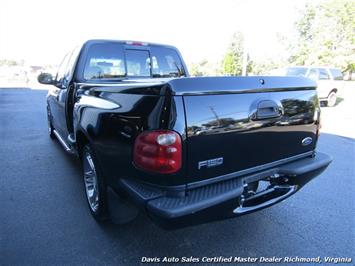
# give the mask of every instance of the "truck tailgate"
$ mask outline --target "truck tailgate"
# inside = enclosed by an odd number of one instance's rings
[[[188,147],[187,151],[188,183],[199,181],[232,173],[270,163],[314,150],[316,146],[319,111],[319,105],[315,89],[308,86],[287,87],[275,89],[250,88],[254,90],[237,90],[238,84],[236,79],[235,84],[236,90],[234,91],[230,88],[226,91],[217,89],[209,93],[201,93],[203,88],[196,94],[183,95],[186,115]],[[232,86],[230,80],[227,85]],[[224,86],[222,81],[219,86]]]

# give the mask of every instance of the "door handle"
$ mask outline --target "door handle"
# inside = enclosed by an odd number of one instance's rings
[[[261,100],[257,105],[256,111],[253,116],[253,120],[259,120],[275,118],[281,117],[283,113],[283,110],[281,106],[280,106],[275,102],[271,100]]]

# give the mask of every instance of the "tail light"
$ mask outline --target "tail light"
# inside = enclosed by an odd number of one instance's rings
[[[181,139],[180,135],[173,131],[167,130],[157,130],[155,131],[150,131],[144,132],[137,136],[134,146],[134,150],[133,159],[134,163],[137,167],[148,171],[165,174],[173,173],[178,171],[181,167],[182,154]]]

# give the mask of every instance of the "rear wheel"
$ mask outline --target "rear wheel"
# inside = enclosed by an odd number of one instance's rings
[[[328,96],[327,101],[327,106],[331,107],[335,106],[337,98],[336,92],[332,91]]]
[[[54,139],[55,137],[54,133],[54,129],[50,122],[48,122],[48,130],[50,138]]]
[[[54,139],[55,137],[54,133],[54,129],[51,122],[49,116],[48,119],[48,131],[50,138]]]
[[[107,188],[104,181],[100,168],[99,164],[95,157],[93,150],[90,145],[86,145],[82,150],[82,154],[81,156],[83,172],[84,183],[87,201],[92,215],[98,221],[103,221],[108,218],[107,197]]]

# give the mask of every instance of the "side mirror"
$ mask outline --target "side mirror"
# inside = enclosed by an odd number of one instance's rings
[[[49,73],[41,73],[37,78],[38,82],[42,84],[46,84],[49,85],[47,84],[51,85],[54,84],[54,80],[52,75]]]

